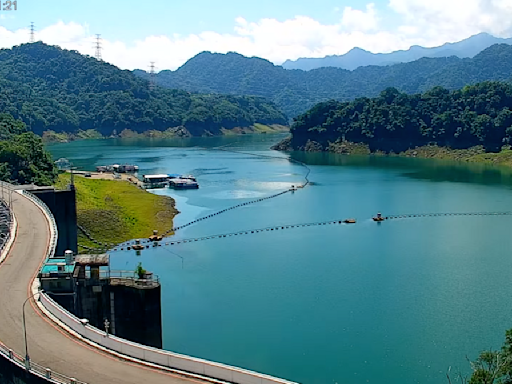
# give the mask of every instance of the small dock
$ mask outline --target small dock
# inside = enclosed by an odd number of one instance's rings
[[[122,165],[118,164],[114,164],[112,165],[102,166],[98,166],[96,167],[96,171],[100,173],[137,173],[139,169],[138,165],[126,164]]]
[[[198,189],[199,185],[196,179],[192,175],[185,176],[174,174],[156,174],[152,175],[143,175],[142,182],[145,189],[162,188],[167,187],[179,190],[184,189]]]

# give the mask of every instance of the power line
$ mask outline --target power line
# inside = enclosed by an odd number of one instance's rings
[[[99,61],[101,61],[102,60],[101,51],[102,50],[100,34],[96,34],[95,47],[95,58]]]
[[[30,41],[28,42],[33,43],[35,42],[35,35],[34,22],[31,22],[30,29]]]
[[[150,91],[153,91],[155,89],[156,83],[155,63],[156,62],[150,62],[150,80],[149,87]]]

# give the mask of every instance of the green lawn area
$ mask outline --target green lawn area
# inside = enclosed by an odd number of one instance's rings
[[[78,224],[84,228],[96,240],[108,243],[118,243],[137,238],[146,238],[150,236],[153,230],[157,230],[161,234],[173,227],[173,219],[177,212],[174,206],[174,200],[168,197],[155,195],[140,189],[127,181],[90,179],[75,175],[75,185],[76,191]],[[56,184],[56,188],[64,188],[69,182],[69,174],[61,174]],[[91,242],[79,230],[79,244],[93,247],[98,246]]]

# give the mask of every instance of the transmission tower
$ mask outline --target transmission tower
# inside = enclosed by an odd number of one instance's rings
[[[35,35],[34,22],[31,22],[30,29],[30,43],[34,43],[35,41]]]
[[[156,83],[155,74],[156,76],[155,69],[155,62],[150,62],[150,80],[149,87],[150,91],[153,91],[155,89]]]
[[[95,58],[99,61],[103,60],[102,59],[101,54],[102,45],[101,47],[101,41],[100,34],[96,34],[95,47]]]

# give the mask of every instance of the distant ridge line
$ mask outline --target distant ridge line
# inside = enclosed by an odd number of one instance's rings
[[[440,46],[430,48],[414,45],[406,50],[400,50],[388,53],[373,53],[358,47],[355,47],[345,54],[339,55],[331,55],[320,58],[300,58],[296,60],[286,60],[282,65],[283,68],[290,70],[295,69],[299,69],[307,71],[324,67],[332,67],[353,70],[360,67],[372,65],[383,66],[414,61],[426,57],[444,57],[455,56],[461,58],[471,58],[487,48],[495,44],[507,44],[512,45],[512,38],[499,38],[486,33],[481,33],[455,43],[446,43]]]

